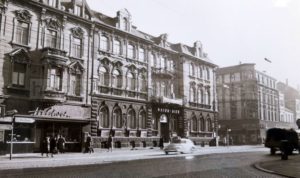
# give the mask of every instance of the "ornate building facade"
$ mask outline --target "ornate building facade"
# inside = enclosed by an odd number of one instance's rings
[[[0,120],[3,125],[8,125],[14,121],[16,125],[14,129],[20,137],[16,137],[15,143],[30,145],[28,150],[39,150],[40,141],[43,137],[53,135],[64,135],[71,149],[80,147],[83,141],[85,132],[90,132],[95,140],[95,146],[105,146],[106,139],[110,134],[114,137],[115,147],[127,146],[133,141],[144,146],[158,140],[161,135],[167,142],[173,135],[192,138],[196,143],[212,139],[215,125],[215,74],[214,70],[216,66],[203,51],[202,44],[197,41],[193,47],[182,44],[174,44],[169,42],[166,33],[156,37],[140,31],[132,24],[132,16],[126,9],[118,11],[116,17],[110,17],[90,9],[87,3],[83,0],[33,0],[29,1],[19,0],[2,0],[0,4],[1,14],[0,38],[1,42],[0,55],[0,70],[2,74],[0,80],[0,94],[3,117],[7,111],[14,110],[19,112],[12,117],[18,120],[32,119],[34,123],[19,122],[12,120]],[[2,127],[4,139],[0,142],[4,143],[8,141],[9,129]]]

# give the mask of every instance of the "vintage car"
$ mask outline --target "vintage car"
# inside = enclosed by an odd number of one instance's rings
[[[272,128],[267,130],[266,134],[265,147],[271,148],[270,149],[271,156],[275,154],[277,150],[284,151],[286,151],[287,154],[292,154],[294,150],[299,150],[299,140],[298,135],[296,131],[292,129],[287,130],[287,129],[276,128]],[[283,148],[283,144],[285,141],[285,148]]]
[[[174,137],[171,139],[171,143],[164,148],[164,150],[165,154],[169,154],[171,152],[185,153],[192,153],[196,148],[193,142],[189,139],[181,138],[177,136],[178,137]]]

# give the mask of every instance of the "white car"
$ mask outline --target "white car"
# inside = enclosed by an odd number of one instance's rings
[[[178,152],[183,154],[184,153],[192,153],[196,148],[194,144],[190,139],[186,139],[178,137],[174,137],[173,139],[172,137],[171,143],[164,148],[164,150],[165,154],[169,154],[169,152]]]

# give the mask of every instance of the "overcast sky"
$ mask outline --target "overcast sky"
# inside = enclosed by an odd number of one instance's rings
[[[279,80],[285,82],[287,78],[290,85],[296,88],[300,83],[300,0],[87,0],[90,8],[112,17],[115,17],[117,11],[124,8],[128,9],[132,16],[132,23],[140,30],[155,36],[164,33],[168,33],[170,43],[176,43],[180,42],[192,46],[195,41],[200,40],[204,46],[204,51],[208,53],[209,58],[221,67],[236,65],[240,63],[255,63],[258,70],[263,71]],[[273,62],[270,63],[263,59],[267,58]]]

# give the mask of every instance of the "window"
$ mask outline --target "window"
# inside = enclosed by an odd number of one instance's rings
[[[162,82],[161,85],[161,96],[165,96],[166,98],[167,94],[167,88],[165,82]]]
[[[99,84],[103,86],[109,86],[109,76],[107,71],[106,68],[102,67],[99,69]]]
[[[146,112],[145,111],[141,111],[139,115],[139,122],[140,120],[139,127],[142,129],[146,129]]]
[[[25,84],[25,78],[26,68],[26,64],[16,63],[14,63],[13,66],[12,80],[12,84],[16,86],[24,86]]]
[[[161,57],[161,69],[165,69],[166,67],[166,59],[163,57]]]
[[[129,44],[128,47],[128,58],[135,58],[135,54],[134,53],[135,47],[133,45]]]
[[[46,38],[46,46],[52,48],[58,49],[59,47],[58,42],[57,31],[49,30],[48,29],[48,34]]]
[[[155,58],[154,54],[151,53],[150,56],[150,61],[149,59],[150,65],[151,67],[155,67]]]
[[[202,102],[203,94],[203,93],[201,89],[199,88],[197,93],[198,97],[198,103],[202,103],[203,101]]]
[[[130,109],[128,112],[128,120],[127,124],[128,122],[128,127],[132,129],[135,129],[136,127],[136,122],[135,113],[133,109]]]
[[[100,45],[100,49],[104,51],[108,51],[109,50],[109,46],[108,39],[106,36],[101,36]]]
[[[73,56],[79,58],[81,58],[82,52],[82,40],[78,38],[74,38],[72,46],[73,46]]]
[[[122,113],[120,108],[116,108],[118,109],[115,109],[113,115],[116,129],[117,128],[122,128],[123,125],[122,120]]]
[[[119,71],[118,70],[114,70],[113,72],[112,79],[112,86],[116,88],[121,88],[122,86],[122,77]]]
[[[123,21],[121,29],[127,31],[128,30],[128,26],[127,28],[128,24],[128,20],[125,18],[123,18]]]
[[[58,68],[51,68],[50,71],[50,76],[49,85],[50,89],[60,91],[62,90],[62,70]]]
[[[202,68],[203,67],[199,66],[199,78],[203,78],[203,73]]]
[[[198,118],[194,117],[192,119],[192,131],[198,131],[197,123],[197,119]]]
[[[140,90],[139,91],[145,92],[146,90],[146,82],[145,75],[141,74],[140,73],[139,80],[139,88]]]
[[[200,129],[201,131],[205,131],[205,121],[203,117],[201,118],[200,119]]]
[[[82,12],[80,11],[82,11],[81,6],[76,5],[75,8],[75,15],[80,16],[81,16]]]
[[[171,60],[169,61],[170,67],[170,71],[174,71],[174,64],[173,60]]]
[[[145,50],[142,48],[140,48],[139,51],[139,61],[144,62],[145,62]]]
[[[210,118],[208,118],[207,121],[207,131],[212,131],[212,122]]]
[[[29,35],[29,24],[27,23],[22,22],[18,21],[16,29],[16,42],[20,44],[27,45],[28,45]]]
[[[206,79],[209,80],[210,80],[210,69],[208,68],[206,68],[207,76],[206,74]]]
[[[135,80],[134,76],[130,71],[127,76],[127,88],[130,90],[135,90]]]
[[[108,109],[107,107],[103,107],[100,109],[99,116],[99,126],[105,128],[109,128],[109,120]]]
[[[194,68],[194,64],[192,62],[190,65],[190,76],[194,76],[195,72]]]
[[[190,102],[195,102],[196,101],[195,98],[196,94],[195,96],[195,89],[196,88],[192,87],[190,89]]]
[[[56,3],[57,0],[48,0],[48,5],[53,7],[57,7],[56,6],[57,1]]]
[[[114,40],[114,53],[118,55],[121,55],[122,54],[121,49],[121,42],[118,40]]]
[[[71,75],[71,91],[73,95],[80,96],[81,92],[81,75],[79,74],[75,74]]]

